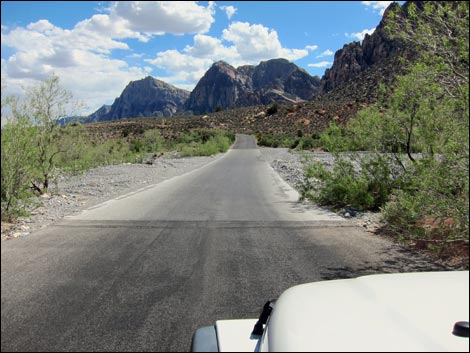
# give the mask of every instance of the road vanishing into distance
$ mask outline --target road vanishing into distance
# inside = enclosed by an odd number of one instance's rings
[[[266,300],[278,297],[283,291],[293,285],[326,279],[342,278],[380,271],[398,272],[408,255],[398,252],[396,246],[327,211],[297,203],[297,193],[285,183],[263,159],[254,138],[238,134],[236,143],[228,153],[205,166],[189,173],[103,203],[26,237],[2,242],[1,251],[1,351],[189,351],[193,331],[198,327],[212,325],[217,319],[256,318]]]

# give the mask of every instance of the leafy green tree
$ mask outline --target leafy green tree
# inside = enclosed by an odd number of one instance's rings
[[[68,91],[60,86],[58,76],[53,75],[52,77],[37,85],[26,89],[26,94],[23,115],[27,116],[31,119],[36,131],[35,142],[35,159],[34,163],[36,172],[35,178],[32,180],[31,184],[34,190],[41,194],[47,192],[54,175],[59,154],[66,152],[68,146],[62,146],[57,143],[60,127],[57,123],[58,119],[72,115],[73,110],[78,107],[77,103],[72,100],[72,94]]]
[[[443,240],[468,239],[468,217],[469,131],[469,112],[468,108],[469,94],[469,2],[430,2],[410,3],[407,7],[407,16],[396,15],[396,20],[387,24],[391,35],[402,40],[405,45],[412,46],[417,54],[417,63],[412,65],[408,75],[399,79],[392,97],[390,113],[400,122],[406,134],[406,151],[413,163],[408,171],[409,188],[406,192],[397,194],[396,203],[400,205],[402,210],[409,210],[412,228],[416,230],[414,224],[428,217],[453,219],[453,232],[440,232],[447,235]],[[421,160],[416,160],[410,155],[414,149],[423,153]],[[393,220],[392,204],[387,212]],[[415,199],[414,203],[410,202],[410,198]]]
[[[27,116],[20,114],[19,101],[13,97],[2,98],[2,120],[6,123],[2,126],[1,133],[1,198],[2,220],[9,219],[19,213],[21,209],[21,201],[31,195],[29,186],[34,174],[33,164],[34,158],[34,149],[31,143],[34,139],[34,130],[30,120]]]
[[[465,1],[429,1],[413,2],[409,1],[403,8],[397,7],[394,13],[390,14],[391,20],[387,22],[386,29],[391,39],[399,39],[407,47],[412,48],[414,55],[418,56],[419,61],[432,65],[438,74],[438,81],[449,96],[454,97],[458,94],[463,94],[469,82],[468,70],[469,36],[469,3]]]

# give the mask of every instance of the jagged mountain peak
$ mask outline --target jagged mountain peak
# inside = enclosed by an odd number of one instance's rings
[[[212,65],[203,77],[203,78],[207,76],[216,75],[220,73],[225,74],[229,76],[233,79],[235,79],[236,78],[238,74],[237,70],[233,66],[229,64],[224,61],[217,61]]]
[[[214,62],[212,66],[215,67],[223,68],[224,67],[233,68],[233,66],[222,60],[218,60],[220,61]]]
[[[158,87],[162,87],[170,89],[180,89],[176,87],[156,78],[152,76],[149,75],[139,80],[130,81],[128,85],[125,87],[131,87],[133,88],[145,85],[148,86]]]
[[[245,65],[235,68],[231,65],[223,61],[216,61],[198,83],[188,99],[186,108],[196,114],[211,112],[218,108],[232,108],[263,104],[269,104],[275,102],[292,102],[310,99],[318,90],[320,79],[312,76],[294,64],[283,58],[277,58],[261,62],[257,65]]]
[[[176,87],[150,76],[148,76],[142,79],[129,82],[119,97],[114,102],[111,107],[101,108],[89,116],[87,120],[89,122],[117,120],[128,118],[155,116],[170,116],[183,113],[184,105],[189,96],[190,92]]]
[[[400,70],[401,65],[395,62],[397,58],[410,54],[412,48],[405,48],[399,40],[391,38],[385,29],[388,22],[397,20],[390,14],[398,12],[398,16],[406,16],[408,2],[402,6],[394,2],[385,11],[380,22],[372,34],[366,34],[362,42],[355,41],[345,45],[335,53],[332,67],[326,70],[321,80],[321,91],[322,95],[328,94],[331,99],[349,98],[361,101],[375,100],[377,95],[377,89],[380,83],[388,84]]]

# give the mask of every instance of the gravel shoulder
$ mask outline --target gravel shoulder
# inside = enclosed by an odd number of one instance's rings
[[[103,166],[89,170],[82,174],[76,175],[60,175],[55,184],[51,189],[50,193],[36,198],[33,203],[28,209],[30,216],[21,218],[14,224],[2,222],[1,229],[1,240],[28,236],[34,232],[47,226],[69,215],[75,215],[88,208],[108,200],[136,190],[145,186],[159,183],[167,179],[190,172],[203,166],[223,156],[223,154],[207,157],[176,158],[175,153],[170,152],[154,159],[152,164],[124,164]]]
[[[321,162],[326,169],[331,169],[334,164],[334,158],[332,154],[327,152],[292,151],[287,148],[272,148],[260,147],[262,158],[271,165],[271,166],[290,186],[299,191],[299,186],[303,181],[305,176],[304,171],[304,161],[316,161]],[[364,228],[367,232],[374,232],[383,225],[380,213],[368,212],[358,212],[346,209],[338,211],[338,215],[350,220],[359,226]],[[307,200],[303,202],[309,203]]]

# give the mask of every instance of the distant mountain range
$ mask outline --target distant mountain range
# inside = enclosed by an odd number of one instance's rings
[[[396,59],[409,54],[411,48],[404,48],[398,41],[389,39],[384,29],[386,22],[394,19],[389,14],[391,9],[401,8],[398,3],[392,3],[385,12],[382,19],[373,34],[367,35],[361,43],[355,42],[346,45],[335,53],[334,62],[321,79],[317,76],[313,77],[303,69],[285,59],[279,58],[261,62],[258,66],[247,65],[236,68],[223,61],[215,62],[200,80],[192,92],[186,91],[149,76],[140,80],[130,82],[111,106],[105,105],[81,121],[88,122],[98,122],[141,117],[204,114],[220,110],[258,105],[266,105],[274,103],[295,103],[325,97],[335,100],[371,101],[376,98],[378,83],[389,83],[400,70]],[[401,9],[401,15],[407,16],[407,3]]]
[[[273,59],[261,63],[256,66],[248,65],[235,68],[223,61],[215,62],[198,83],[192,92],[181,89],[149,76],[143,79],[130,82],[112,105],[104,105],[95,112],[87,117],[80,120],[83,122],[90,122],[111,121],[129,118],[199,114],[209,113],[218,110],[262,104],[296,102],[312,99],[319,92],[320,80],[318,76],[312,77],[304,70],[285,59]],[[68,118],[68,122],[77,118]]]
[[[216,62],[212,66],[200,80],[190,95],[185,108],[195,114],[202,114],[214,111],[219,108],[224,109],[257,105],[263,104],[297,102],[311,99],[319,92],[320,78],[311,76],[304,70],[285,59],[272,59],[261,63],[256,66],[248,65],[235,68],[222,61]]]

